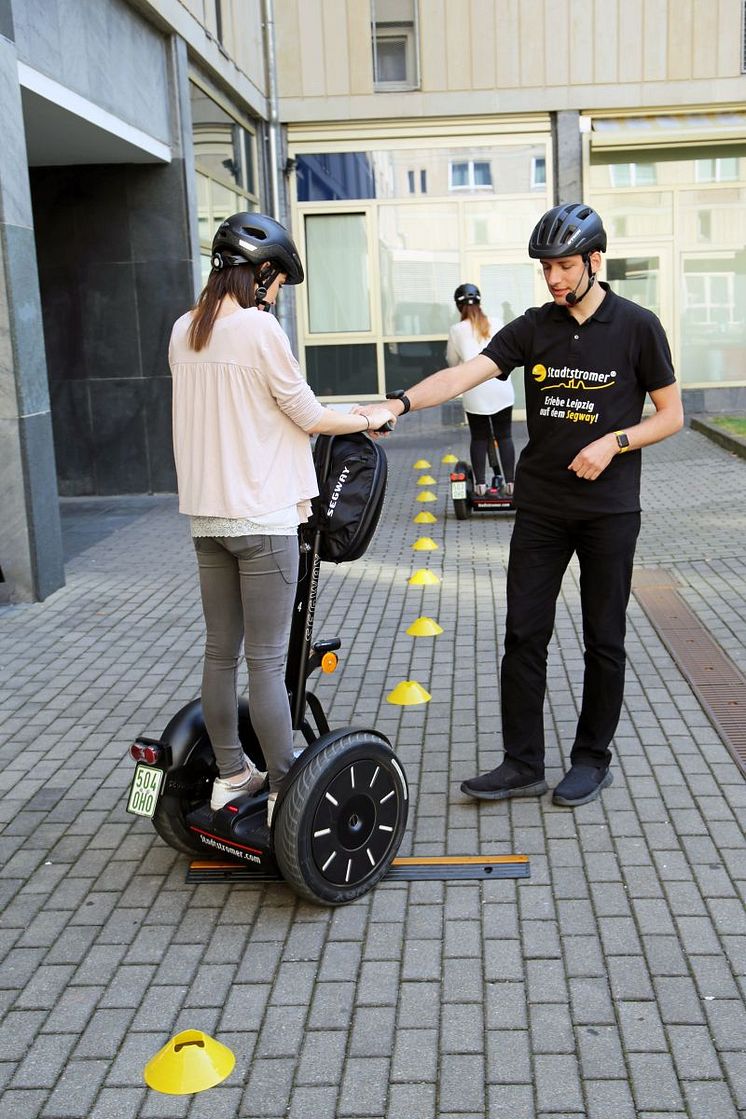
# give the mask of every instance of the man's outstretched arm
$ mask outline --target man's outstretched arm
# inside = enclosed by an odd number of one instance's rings
[[[500,373],[499,367],[482,353],[470,360],[454,367],[443,369],[427,377],[406,391],[412,410],[420,410],[443,403]],[[402,414],[404,406],[400,401],[393,399],[386,402],[386,407],[398,416]],[[370,409],[381,408],[380,404],[359,406],[353,410],[366,416]]]

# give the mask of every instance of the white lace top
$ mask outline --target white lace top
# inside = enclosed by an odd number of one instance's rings
[[[297,506],[291,506],[266,514],[258,514],[251,518],[235,518],[191,516],[191,537],[233,537],[257,535],[295,536],[301,520]]]

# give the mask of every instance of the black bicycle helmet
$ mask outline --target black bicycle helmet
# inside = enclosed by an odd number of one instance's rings
[[[593,251],[606,251],[607,239],[600,217],[591,207],[581,203],[569,203],[552,208],[541,219],[532,232],[528,249],[529,257],[537,259],[555,259],[579,254],[584,256]]]
[[[304,271],[296,246],[285,228],[273,218],[259,213],[240,212],[231,216],[221,223],[214,237],[212,247],[212,266],[216,269],[250,263],[257,268],[265,262],[271,262],[276,272],[284,272],[287,277],[286,284],[298,284],[304,281]]]
[[[454,291],[454,299],[456,304],[459,309],[466,305],[479,305],[481,301],[481,295],[477,286],[471,283],[463,283]]]

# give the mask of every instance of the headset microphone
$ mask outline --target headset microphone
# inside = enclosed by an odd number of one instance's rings
[[[587,265],[589,274],[589,283],[584,293],[578,297],[577,290],[585,275],[585,268],[572,292],[568,293],[566,297],[566,305],[573,307],[583,299],[593,285],[595,280],[595,274],[590,271],[590,260],[586,257],[585,264]]]

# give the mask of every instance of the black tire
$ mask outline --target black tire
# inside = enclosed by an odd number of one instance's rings
[[[387,871],[398,850],[407,823],[408,791],[403,770],[389,745],[371,731],[351,731],[321,749],[299,773],[277,809],[274,831],[274,853],[283,877],[296,893],[314,903],[340,905],[351,901],[372,889]]]
[[[466,490],[466,495],[465,499],[453,499],[454,512],[457,520],[465,520],[471,517],[473,510],[472,511],[471,499],[473,492],[473,472],[470,464],[462,460],[457,463],[454,469],[455,474],[463,474],[465,478]]]
[[[192,855],[196,852],[204,854],[204,849],[199,838],[187,827],[186,816],[209,799],[213,780],[219,774],[206,732],[192,747],[180,770],[179,783],[182,787],[178,794],[165,793],[159,800],[152,822],[157,833],[168,845],[178,851]]]

